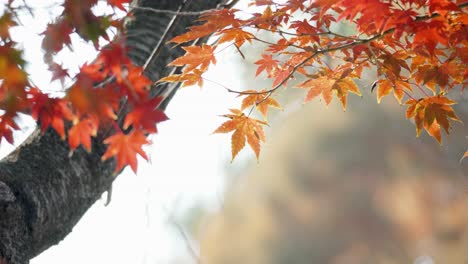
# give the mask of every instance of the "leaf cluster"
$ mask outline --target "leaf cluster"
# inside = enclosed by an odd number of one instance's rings
[[[299,77],[306,79],[291,86],[306,90],[304,102],[308,103],[321,98],[327,106],[336,97],[345,110],[349,93],[360,95],[363,88],[356,84],[365,71],[375,71],[377,78],[369,90],[375,91],[378,102],[392,93],[401,106],[407,106],[406,117],[414,122],[417,136],[424,130],[441,144],[442,140],[441,130],[448,134],[453,121],[460,121],[452,107],[456,102],[453,95],[462,92],[467,84],[468,44],[468,16],[466,12],[467,3],[462,1],[436,0],[425,1],[405,0],[319,0],[315,1],[301,0],[252,0],[250,6],[255,7],[251,12],[234,9],[218,9],[202,12],[197,25],[166,43],[184,46],[185,54],[169,63],[169,67],[181,68],[177,73],[162,78],[159,82],[173,82],[188,86],[196,84],[201,86],[206,79],[202,76],[210,66],[215,64],[219,53],[224,52],[232,45],[243,58],[242,49],[255,42],[264,43],[265,49],[255,61],[257,77],[271,79],[271,87],[239,90],[221,86],[242,98],[242,104],[223,116],[229,119],[216,129],[214,133],[231,133],[232,159],[248,144],[258,158],[261,151],[261,143],[266,141],[264,130],[270,108],[282,109],[281,103],[275,99],[276,93],[283,92]],[[20,129],[16,119],[20,113],[32,115],[44,132],[50,126],[70,145],[71,152],[80,146],[92,152],[92,138],[101,134],[109,146],[102,159],[117,158],[116,172],[128,165],[136,172],[137,168],[136,154],[146,158],[142,146],[149,143],[145,135],[157,132],[156,124],[168,118],[158,107],[163,98],[152,98],[148,92],[153,82],[144,76],[145,68],[133,65],[127,55],[127,49],[121,37],[110,42],[109,29],[120,31],[122,37],[123,20],[115,15],[95,15],[94,8],[99,0],[63,0],[63,11],[43,32],[44,59],[52,73],[52,81],[70,78],[68,71],[55,61],[54,56],[65,47],[72,48],[71,34],[76,34],[100,51],[94,62],[84,64],[63,97],[55,97],[34,86],[29,79],[20,45],[12,40],[10,33],[12,28],[18,25],[18,11],[27,7],[14,0],[10,0],[6,4],[0,19],[0,142],[4,137],[8,142],[13,143],[12,131]],[[126,7],[130,0],[106,0],[112,8],[128,12]],[[348,25],[354,29],[353,33],[345,35],[334,31],[339,25]],[[210,44],[193,45],[197,40],[213,36]],[[275,35],[277,40],[269,41],[261,38],[260,32]],[[256,119],[251,116],[255,109],[264,119]],[[119,124],[122,108],[127,113]],[[185,14],[167,10],[176,17]]]
[[[201,24],[193,27],[170,41],[179,45],[210,35],[216,37],[212,44],[199,47],[184,47],[188,53],[170,64],[185,67],[181,74],[166,77],[160,81],[181,82],[185,85],[202,84],[204,79],[202,75],[209,65],[216,62],[214,50],[231,44],[243,55],[240,48],[258,42],[265,44],[266,48],[256,62],[257,68],[255,75],[271,79],[272,85],[270,89],[259,87],[255,90],[236,90],[223,86],[229,91],[244,97],[239,111],[248,110],[248,113],[235,113],[243,119],[255,123],[248,106],[253,106],[266,118],[268,107],[282,107],[272,96],[298,76],[302,76],[306,80],[294,86],[307,90],[304,102],[309,102],[321,97],[327,106],[335,96],[346,110],[348,93],[362,94],[355,80],[363,78],[363,71],[375,71],[378,76],[370,90],[376,92],[378,102],[391,93],[401,105],[408,107],[407,118],[415,122],[417,135],[424,129],[441,144],[440,127],[449,134],[452,121],[460,121],[451,106],[457,102],[451,98],[455,91],[463,91],[467,84],[468,18],[466,11],[468,4],[461,1],[437,0],[425,1],[403,0],[394,1],[380,0],[359,1],[347,0],[320,0],[316,1],[298,0],[280,1],[270,0],[251,1],[250,6],[256,7],[252,13],[233,9],[204,13],[200,20]],[[231,120],[218,127],[217,133],[234,132],[232,139],[233,159],[245,141],[234,127],[234,118],[229,114]],[[333,31],[340,25],[350,25],[355,33],[344,35]],[[260,32],[275,35],[277,41],[269,41],[260,38]],[[258,147],[251,145],[258,158]],[[332,66],[325,62],[332,58]]]

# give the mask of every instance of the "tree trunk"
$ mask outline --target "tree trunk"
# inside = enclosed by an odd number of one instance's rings
[[[77,149],[71,157],[68,145],[53,130],[49,129],[43,134],[37,130],[20,146],[12,153],[0,162],[0,264],[27,264],[29,260],[63,239],[72,229],[89,207],[94,204],[111,185],[113,181],[114,161],[101,162],[100,158],[106,149],[99,136],[94,140],[92,153],[88,153],[81,148]],[[141,9],[135,9],[133,18],[126,27],[127,43],[129,47],[129,57],[138,65],[144,65],[158,43],[172,18],[173,14],[163,14]],[[136,0],[135,6],[172,10],[176,10],[183,4],[183,10],[197,11],[215,8],[226,0]],[[181,50],[167,47],[164,40],[162,47],[147,68],[146,75],[154,81],[171,72],[165,65],[181,54]],[[195,20],[193,16],[178,16],[166,40],[184,31]],[[160,94],[167,86],[153,87],[155,94]]]

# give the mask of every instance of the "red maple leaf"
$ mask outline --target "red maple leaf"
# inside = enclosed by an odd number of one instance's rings
[[[44,38],[42,44],[42,48],[48,52],[58,53],[62,49],[64,45],[70,46],[71,42],[70,34],[73,32],[73,29],[68,22],[64,20],[61,20],[53,24],[48,24],[46,31],[43,32]]]
[[[120,170],[127,165],[130,165],[131,169],[136,173],[138,165],[136,155],[138,154],[142,157],[147,160],[148,158],[145,153],[142,149],[142,146],[149,143],[142,131],[138,130],[135,130],[127,134],[120,132],[104,140],[104,143],[109,145],[107,150],[102,157],[102,160],[107,160],[107,159],[115,156],[117,163],[115,170],[116,174]]]
[[[116,7],[123,11],[127,11],[126,10],[123,5],[123,4],[127,4],[131,1],[129,0],[107,0],[108,4],[114,7]]]
[[[58,80],[62,83],[63,86],[66,77],[69,77],[68,71],[67,69],[63,69],[62,65],[60,65],[56,63],[52,63],[49,67],[49,71],[53,72],[52,73],[52,77],[51,81]]]
[[[142,103],[140,103],[134,107],[132,111],[125,117],[123,128],[126,129],[131,125],[132,125],[134,129],[140,129],[150,133],[157,133],[157,129],[156,124],[169,119],[165,114],[165,113],[157,108],[161,101],[163,97],[157,97]]]
[[[11,144],[13,144],[14,138],[13,140],[12,129],[17,130],[19,129],[18,125],[15,122],[12,116],[7,114],[0,116],[0,144],[3,138],[4,138]]]
[[[44,94],[37,89],[32,89],[31,91],[33,104],[31,112],[31,115],[34,119],[39,120],[41,127],[41,131],[44,132],[51,125],[61,137],[63,139],[65,138],[64,123],[64,119],[69,120],[74,120],[74,116],[66,101],[62,99],[58,98],[50,98],[45,94]]]
[[[70,148],[72,151],[77,148],[81,144],[89,153],[91,150],[91,136],[96,137],[99,120],[96,118],[86,118],[76,121],[73,127],[69,129],[68,134],[68,140]]]

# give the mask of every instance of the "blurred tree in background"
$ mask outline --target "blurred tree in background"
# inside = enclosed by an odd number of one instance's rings
[[[463,148],[464,133],[456,133],[442,150],[427,137],[415,141],[413,128],[398,116],[402,110],[398,105],[388,103],[383,107],[372,103],[375,99],[365,96],[366,102],[354,101],[352,109],[344,113],[337,104],[327,110],[318,104],[304,106],[285,120],[281,120],[283,129],[276,129],[271,137],[272,144],[266,148],[265,156],[259,165],[253,166],[229,188],[222,211],[208,219],[202,235],[201,248],[201,263],[333,263],[338,264],[387,263],[465,263],[468,259],[466,251],[468,244],[468,211],[466,179],[462,168],[453,149]]]
[[[199,263],[322,263],[345,264],[380,263],[464,263],[468,261],[468,212],[466,175],[468,166],[458,161],[464,150],[466,127],[457,126],[442,146],[437,146],[429,136],[423,135],[415,140],[414,127],[401,117],[405,109],[392,100],[384,100],[379,106],[369,89],[375,77],[368,74],[360,84],[364,89],[363,98],[350,98],[350,107],[345,113],[337,102],[326,109],[318,102],[304,105],[296,93],[282,93],[280,98],[288,111],[278,112],[271,117],[272,129],[269,143],[265,146],[259,163],[251,162],[227,179],[226,194],[220,212],[200,214],[198,209],[187,226],[200,245]],[[244,63],[246,87],[261,87],[269,84],[252,78],[254,70],[251,63]],[[243,51],[247,58],[260,51],[260,47]],[[466,105],[455,106],[457,111],[464,112]]]

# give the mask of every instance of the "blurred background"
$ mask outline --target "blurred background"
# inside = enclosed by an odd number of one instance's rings
[[[363,97],[351,95],[346,113],[335,100],[328,108],[318,98],[305,106],[302,102],[306,91],[299,89],[280,90],[276,97],[285,110],[271,110],[269,117],[270,128],[258,163],[251,149],[244,149],[234,162],[230,162],[230,135],[210,135],[223,120],[218,115],[225,114],[228,108],[240,106],[239,99],[208,80],[202,90],[196,87],[183,88],[166,110],[171,120],[162,124],[150,147],[151,163],[140,162],[137,177],[127,169],[115,182],[110,206],[105,206],[105,196],[92,207],[68,237],[33,260],[31,264],[54,263],[202,263],[206,264],[255,263],[329,263],[333,264],[398,263],[430,264],[435,263],[468,263],[468,161],[460,163],[460,158],[468,147],[468,129],[463,124],[455,124],[451,135],[445,138],[442,147],[424,133],[416,139],[414,125],[404,118],[406,108],[389,95],[378,105],[370,88],[376,77],[371,73],[359,83]],[[218,54],[218,64],[205,77],[237,90],[269,88],[272,82],[254,77],[255,69],[253,64],[260,56],[263,45],[241,49],[247,59],[242,59],[234,48],[229,48]],[[51,10],[49,4],[38,11],[34,21],[24,22],[30,26],[16,36],[23,36],[33,80],[42,87],[49,87],[50,77],[42,64],[38,35],[50,18]],[[66,66],[79,65],[95,56],[83,43],[83,48],[61,55]],[[463,98],[456,110],[464,123],[468,123],[467,98]],[[3,155],[14,146],[1,145]],[[241,1],[239,8],[245,8],[248,1]],[[25,135],[17,134],[18,143]]]

